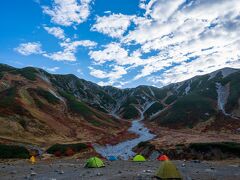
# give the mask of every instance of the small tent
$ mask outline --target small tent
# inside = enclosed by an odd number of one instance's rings
[[[156,177],[160,179],[164,179],[165,180],[169,179],[182,180],[181,174],[180,173],[177,168],[171,161],[167,160],[166,161],[162,161],[162,163],[161,163],[159,168],[156,173],[155,176]]]
[[[157,159],[157,160],[161,161],[165,161],[170,159],[165,155],[160,155]]]
[[[91,157],[93,158],[89,158],[86,163],[85,166],[85,167],[90,168],[97,168],[104,167],[105,166],[103,162],[100,158],[96,157]]]
[[[117,157],[113,156],[109,156],[108,159],[110,161],[116,161],[117,159]]]
[[[147,160],[141,155],[136,155],[133,159],[134,162],[142,162]]]
[[[31,163],[31,164],[35,164],[36,163],[36,159],[35,156],[31,156],[29,160]]]

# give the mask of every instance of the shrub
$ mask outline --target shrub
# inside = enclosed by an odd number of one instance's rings
[[[152,90],[155,95],[155,97],[162,100],[163,98],[167,96],[168,89],[166,88],[159,89],[154,87],[151,87]]]
[[[126,108],[130,107],[130,105],[134,104],[138,104],[138,102],[136,98],[137,97],[131,96],[128,98],[127,99],[123,104],[121,107],[122,108]]]
[[[47,153],[52,154],[53,154],[58,157],[62,155],[65,155],[77,152],[81,152],[80,151],[85,149],[89,147],[86,144],[82,143],[78,143],[76,144],[56,144],[47,149]]]
[[[163,109],[165,107],[161,104],[162,103],[156,102],[150,106],[145,112],[144,115],[149,116],[150,116],[155,113]]]
[[[70,148],[67,148],[66,152],[65,153],[66,156],[72,156],[76,153]]]
[[[10,88],[1,92],[0,99],[0,107],[4,107],[3,108],[8,106],[12,106],[10,105],[14,104],[14,102],[16,94],[16,87],[11,87],[13,88]]]
[[[43,97],[45,99],[50,103],[52,104],[56,104],[59,103],[60,100],[51,93],[50,92],[43,89],[39,87],[36,89],[35,90],[39,96]]]
[[[224,85],[230,82],[230,90],[229,94],[225,108],[227,112],[231,112],[233,109],[238,107],[239,106],[238,101],[238,100],[240,96],[240,87],[239,89],[240,83],[240,73],[238,72],[233,74],[232,74],[223,79],[221,83]]]
[[[130,119],[137,118],[139,116],[139,112],[138,111],[133,105],[129,105],[129,106],[125,108],[125,110],[123,114],[123,118],[126,119]]]
[[[57,152],[54,152],[54,156],[57,157],[61,157],[62,155],[63,154],[59,151],[55,151]]]
[[[209,99],[204,97],[197,94],[190,94],[186,96],[181,98],[174,104],[173,105],[171,109],[167,111],[165,116],[161,118],[160,122],[163,124],[173,124],[178,123],[184,125],[194,125],[191,123],[197,123],[200,119],[204,120],[207,118],[205,114],[206,112],[212,115],[216,114],[214,113],[216,112]]]
[[[13,114],[24,115],[29,115],[28,111],[21,106],[18,102],[17,103],[15,99],[17,96],[17,89],[16,87],[12,87],[0,92],[0,112],[2,116],[5,115],[15,113]]]
[[[17,70],[22,76],[29,80],[34,81],[36,80],[36,74],[34,73],[37,73],[36,69],[35,69],[31,67],[27,67],[22,69]]]
[[[177,96],[176,95],[172,95],[168,97],[165,101],[166,104],[170,104],[176,100],[177,98]]]
[[[93,114],[89,107],[88,107],[83,103],[77,100],[75,97],[68,93],[61,91],[59,92],[61,95],[62,96],[67,99],[67,102],[68,106],[72,112],[80,114],[84,116],[84,117],[88,117]]]
[[[236,155],[240,157],[240,143],[228,142],[215,142],[211,143],[193,143],[189,145],[189,147],[196,150],[197,151],[207,152],[214,148],[217,148],[221,150],[222,152],[235,154]]]
[[[0,158],[3,159],[19,158],[24,159],[29,158],[29,152],[25,147],[14,145],[6,145],[0,144]]]
[[[19,123],[24,129],[27,127],[27,123],[25,119],[21,119],[20,118]]]

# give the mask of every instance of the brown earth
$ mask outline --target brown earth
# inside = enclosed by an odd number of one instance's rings
[[[117,137],[122,132],[127,130],[130,125],[130,122],[116,119],[111,116],[96,110],[83,103],[85,107],[87,107],[92,114],[88,116],[71,112],[67,104],[67,100],[63,98],[56,104],[50,104],[47,100],[36,93],[36,89],[39,87],[47,91],[53,92],[59,96],[58,91],[52,84],[39,77],[37,77],[35,81],[31,81],[19,75],[6,73],[0,81],[0,97],[4,97],[10,87],[15,89],[13,96],[14,96],[10,106],[4,106],[0,108],[0,142],[12,142],[27,143],[47,146],[56,143],[67,143],[87,141],[95,142],[100,141],[100,142],[109,137]],[[124,136],[118,139],[124,139]]]
[[[239,142],[240,144],[240,134],[237,133],[237,131],[234,135],[232,132],[226,131],[218,131],[220,132],[208,130],[207,132],[203,131],[203,132],[199,129],[201,129],[200,125],[192,129],[172,129],[164,127],[160,127],[158,126],[154,123],[146,123],[146,125],[153,133],[157,135],[152,141],[151,139],[151,144],[155,145],[156,149],[167,148],[172,148],[176,146],[174,145],[181,144],[199,143],[210,142]]]

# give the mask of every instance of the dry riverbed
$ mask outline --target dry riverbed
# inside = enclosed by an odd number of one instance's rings
[[[123,161],[105,162],[106,167],[102,168],[98,168],[92,169],[84,168],[84,164],[85,160],[61,159],[50,161],[39,161],[34,165],[29,164],[29,162],[25,160],[22,160],[3,162],[0,163],[0,180],[11,179],[28,179],[49,180],[72,179],[81,180],[90,179],[95,180],[113,180],[128,179],[145,180],[152,179],[155,173],[159,166],[160,162],[158,161],[150,161],[139,163],[128,161]],[[181,161],[173,161],[177,166],[186,180],[240,180],[240,160],[234,160],[232,161],[204,162],[196,163],[189,161],[185,162]]]

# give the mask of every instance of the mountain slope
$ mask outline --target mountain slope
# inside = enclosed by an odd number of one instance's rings
[[[222,118],[232,120],[227,123],[235,124],[235,128],[240,127],[239,121],[240,115],[239,117],[240,108],[239,104],[240,96],[240,71],[235,69],[226,68],[209,74],[195,77],[189,80],[179,83],[170,85],[166,88],[174,94],[177,99],[164,111],[156,117],[151,120],[156,121],[162,125],[173,126],[184,126],[193,127],[197,125],[198,123],[213,120],[216,124],[220,122],[215,122]]]
[[[51,142],[60,141],[77,141],[81,140],[96,141],[105,137],[116,136],[122,131],[126,130],[129,123],[119,119],[133,119],[143,117],[146,122],[153,122],[161,126],[165,126],[173,128],[194,128],[200,131],[207,131],[212,130],[216,131],[223,130],[234,132],[240,127],[240,70],[228,68],[223,69],[201,76],[197,76],[188,80],[161,88],[149,86],[139,86],[135,88],[121,89],[109,86],[102,87],[86,80],[80,79],[73,75],[56,75],[50,74],[41,69],[29,67],[21,69],[14,68],[3,64],[0,67],[0,121],[1,125],[0,137],[13,140],[14,139],[21,141],[42,143],[47,141]]]
[[[70,75],[63,76],[59,75],[52,75],[40,69],[34,68],[29,68],[17,69],[2,64],[0,67],[1,72],[0,87],[0,118],[1,126],[0,137],[4,139],[39,143],[48,142],[63,142],[76,140],[93,141],[111,135],[113,136],[117,133],[127,128],[128,124],[127,122],[117,120],[109,115],[94,108],[85,103],[83,99],[86,95],[80,94],[81,88],[75,89],[77,85],[81,86],[81,83],[92,88],[95,84],[86,81],[80,80],[74,76]],[[95,100],[94,97],[87,100],[90,105]],[[83,92],[90,97],[92,92],[87,90]],[[99,93],[104,94],[99,99],[104,98],[105,93],[99,89]]]

